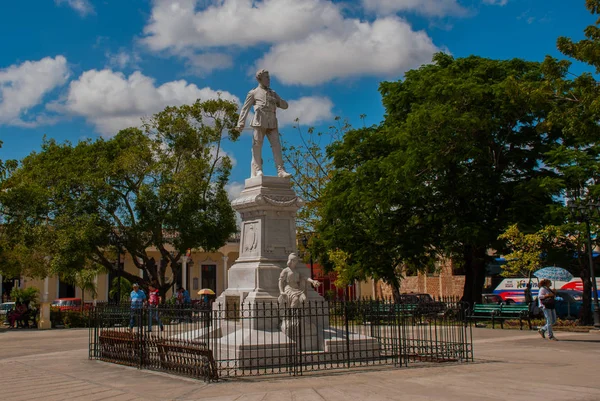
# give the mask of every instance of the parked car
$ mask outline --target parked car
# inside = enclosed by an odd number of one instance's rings
[[[415,313],[419,314],[438,313],[445,312],[447,308],[444,302],[435,301],[430,294],[422,293],[410,293],[406,294],[400,294],[399,303],[402,304],[410,304],[419,305]]]
[[[13,310],[15,307],[15,302],[6,302],[0,304],[0,315],[7,315],[9,311]]]
[[[60,311],[75,310],[82,310],[82,302],[81,298],[60,298],[54,300],[51,305],[51,306],[60,310]],[[89,309],[91,304],[86,302],[84,306],[85,309]]]
[[[558,297],[563,299],[556,302],[556,309],[557,317],[566,318],[568,317],[577,318],[580,314],[583,303],[583,294],[581,291],[571,290],[557,290],[556,293]]]
[[[501,304],[505,303],[505,302],[500,295],[496,294],[482,294],[482,303],[485,304]]]
[[[581,291],[571,290],[564,290],[556,290],[556,296],[563,299],[555,301],[555,306],[557,317],[562,319],[569,318],[578,318],[582,308],[583,302],[583,294]],[[536,296],[533,311],[534,315],[542,315],[542,311],[538,308],[538,301]]]

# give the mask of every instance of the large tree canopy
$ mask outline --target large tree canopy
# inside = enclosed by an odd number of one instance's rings
[[[551,102],[536,90],[545,84],[540,64],[517,60],[500,61],[476,57],[457,59],[441,53],[434,56],[434,63],[408,72],[402,81],[382,83],[380,87],[386,112],[385,121],[378,127],[352,131],[329,149],[336,170],[324,198],[324,218],[319,226],[326,249],[346,252],[345,262],[358,276],[367,275],[383,279],[398,289],[397,267],[402,264],[410,266],[423,266],[441,255],[449,257],[465,268],[464,300],[470,302],[480,300],[488,251],[499,247],[498,237],[510,223],[519,223],[524,227],[542,225],[546,216],[546,205],[553,203],[553,181],[546,179],[553,174],[541,161],[553,144],[557,135],[541,129],[540,122],[546,118]]]
[[[585,38],[579,41],[564,37],[560,37],[557,42],[557,47],[564,55],[590,66],[591,70],[578,76],[569,72],[571,62],[547,57],[543,65],[544,72],[548,79],[546,87],[540,92],[540,96],[545,96],[553,100],[555,107],[544,123],[554,130],[560,130],[562,136],[547,158],[547,165],[555,169],[558,174],[556,182],[562,190],[561,195],[567,200],[584,204],[600,201],[600,128],[598,124],[600,120],[600,84],[594,74],[600,73],[600,18],[594,24],[584,29]],[[584,226],[575,224],[579,219],[570,218],[572,223],[562,228],[571,236],[579,239],[578,243],[580,247],[574,273],[578,273],[583,282],[583,306],[582,321],[591,322],[590,298],[592,283],[590,279],[590,266],[582,251],[586,233]],[[593,15],[600,15],[600,0],[586,0],[586,6]],[[600,225],[600,220],[597,211],[588,216],[595,232]]]
[[[225,190],[232,162],[221,150],[222,135],[228,131],[231,139],[235,140],[239,134],[232,130],[237,120],[236,104],[223,100],[210,100],[180,107],[168,107],[145,122],[143,130],[132,128],[123,130],[110,140],[85,141],[75,145],[45,141],[40,153],[34,153],[24,159],[20,167],[3,183],[0,197],[5,221],[4,230],[13,250],[12,260],[27,274],[38,276],[57,273],[67,277],[84,268],[102,267],[109,271],[115,271],[116,251],[121,250],[132,255],[135,265],[146,272],[149,279],[158,281],[161,291],[165,291],[173,282],[166,274],[166,268],[170,265],[176,277],[180,270],[180,258],[186,249],[200,247],[208,251],[218,249],[236,229],[235,217]],[[146,251],[151,248],[159,249],[161,260],[155,260]],[[123,277],[138,281],[139,275],[124,273]]]

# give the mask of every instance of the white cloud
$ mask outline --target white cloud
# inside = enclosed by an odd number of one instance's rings
[[[133,51],[128,51],[124,49],[120,49],[117,53],[106,52],[105,55],[107,59],[107,66],[115,68],[122,70],[128,68],[132,68],[139,69],[139,63],[141,60],[141,58],[137,52]]]
[[[365,10],[382,15],[388,15],[400,12],[413,12],[428,16],[441,17],[449,15],[465,15],[468,11],[460,5],[457,0],[361,0]],[[483,0],[486,1],[498,1],[496,0]]]
[[[202,76],[217,69],[225,69],[231,67],[233,64],[233,58],[231,55],[223,53],[188,53],[186,52],[181,55],[186,60],[185,64],[187,68],[187,73],[198,75]]]
[[[339,8],[328,0],[217,0],[209,1],[187,0],[155,0],[149,24],[143,29],[146,37],[142,40],[151,50],[182,49],[187,47],[198,48],[206,48],[231,45],[248,46],[264,43],[282,42],[302,38],[310,32],[335,24],[339,24],[343,19]],[[204,8],[200,6],[208,4]]]
[[[282,82],[288,84],[318,85],[333,79],[360,76],[360,75],[395,76],[401,74],[405,71],[431,61],[431,56],[439,50],[424,31],[415,32],[406,21],[396,17],[388,17],[371,23],[354,20],[346,20],[342,27],[314,33],[301,40],[275,45],[257,62],[257,66],[267,68]]]
[[[28,110],[41,103],[45,95],[67,81],[69,74],[66,58],[59,55],[54,58],[47,57],[37,61],[26,61],[18,65],[13,65],[0,70],[0,124],[27,126],[34,126],[52,121],[47,116],[27,116]],[[26,119],[23,117],[31,117]]]
[[[258,63],[273,67],[274,72],[281,73],[285,83],[313,85],[337,78],[362,75],[396,75],[430,60],[432,53],[437,50],[426,33],[413,31],[407,22],[396,17],[380,19],[369,22],[344,17],[343,3],[326,0],[155,0],[150,20],[144,29],[143,43],[151,50],[187,58],[188,68],[196,63],[201,71],[231,67],[232,59],[223,55],[223,49],[236,48],[242,49],[263,44],[272,45],[271,49]],[[393,2],[389,0],[364,0],[373,7],[373,11],[411,9],[425,14],[460,13],[463,9],[453,0],[426,0],[423,5],[421,0],[407,0]],[[302,71],[306,66],[310,76],[307,80]],[[208,60],[203,59],[204,53],[208,53]],[[191,55],[196,55],[200,58],[196,61]],[[292,53],[300,50],[300,55]],[[283,57],[289,57],[289,63]]]
[[[485,4],[492,5],[504,6],[508,4],[509,0],[483,0],[481,1]]]
[[[127,77],[121,73],[106,69],[101,71],[95,70],[86,71],[76,81],[71,81],[65,103],[54,107],[72,115],[81,116],[96,127],[97,131],[108,137],[115,135],[119,130],[131,126],[139,126],[141,117],[148,116],[161,110],[168,105],[175,106],[194,103],[197,99],[205,100],[219,97],[239,103],[239,99],[228,92],[219,92],[207,87],[201,88],[184,80],[172,81],[156,86],[153,78],[144,75],[137,71]]]
[[[225,188],[228,194],[230,200],[233,200],[237,198],[240,194],[244,188],[244,183],[236,182],[235,181],[227,184],[226,184]]]
[[[93,6],[89,0],[55,0],[55,4],[60,5],[65,4],[73,9],[83,17],[88,15],[96,13]]]
[[[290,125],[295,123],[296,118],[298,118],[301,125],[312,125],[319,122],[332,119],[333,115],[332,111],[333,105],[332,101],[326,97],[315,97],[303,97],[299,99],[289,101],[289,108],[286,110],[278,110],[278,122],[280,126]]]

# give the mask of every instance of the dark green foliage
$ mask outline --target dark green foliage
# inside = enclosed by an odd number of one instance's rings
[[[433,64],[408,72],[403,81],[382,83],[380,87],[386,112],[382,126],[351,131],[329,149],[337,169],[326,192],[323,221],[320,228],[326,249],[337,249],[349,254],[348,264],[358,277],[369,276],[382,279],[398,289],[399,285],[397,267],[401,265],[425,269],[441,257],[448,257],[465,267],[466,280],[463,301],[474,302],[480,299],[489,249],[498,249],[497,236],[510,224],[519,222],[524,227],[537,227],[546,220],[546,205],[553,203],[553,174],[541,161],[551,147],[554,134],[543,130],[539,123],[546,118],[552,102],[539,96],[536,90],[545,84],[540,64],[515,59],[503,61],[472,57],[457,60],[446,54],[436,54]]]
[[[221,152],[222,137],[226,131],[234,141],[239,134],[231,131],[237,121],[236,104],[223,100],[210,100],[189,106],[168,107],[145,122],[144,129],[130,128],[121,131],[112,139],[80,142],[76,145],[45,141],[41,151],[25,158],[18,169],[3,183],[0,198],[5,219],[4,232],[12,250],[13,269],[27,275],[44,277],[47,273],[70,277],[82,269],[101,267],[108,271],[116,271],[117,252],[130,253],[137,268],[145,270],[150,280],[156,280],[162,292],[172,285],[165,268],[170,265],[176,276],[180,269],[180,258],[188,248],[202,248],[208,251],[218,249],[236,229],[235,217],[225,190],[231,167],[231,160]],[[122,276],[133,282],[140,280],[138,275],[122,271]],[[146,252],[152,248],[159,250],[160,257],[157,261]],[[0,271],[5,272],[10,265],[0,266]],[[119,246],[109,240],[112,234]]]

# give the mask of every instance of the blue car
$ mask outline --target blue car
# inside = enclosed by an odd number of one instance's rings
[[[563,319],[574,319],[578,318],[583,304],[582,299],[582,292],[574,290],[555,290],[556,296],[561,298],[560,300],[556,300],[555,306],[557,317]],[[539,309],[537,297],[535,297],[533,312],[533,314],[537,316],[542,315],[542,311]]]
[[[583,304],[582,292],[574,290],[557,290],[555,294],[563,300],[556,300],[556,309],[557,317],[562,318],[578,318]]]

